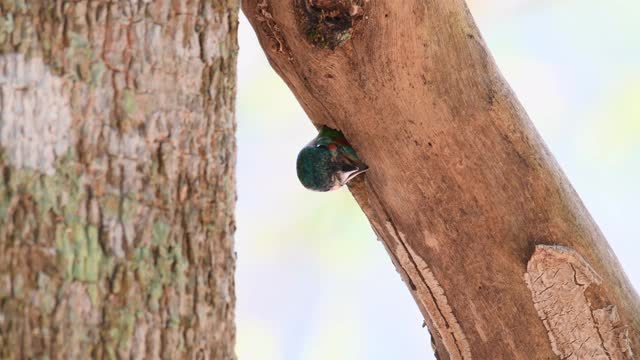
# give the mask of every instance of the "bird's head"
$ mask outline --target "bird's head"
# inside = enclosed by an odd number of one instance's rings
[[[319,141],[315,140],[300,151],[297,160],[297,174],[299,179],[304,187],[311,190],[324,192],[338,189],[359,174],[367,170],[368,167],[353,155],[349,153],[349,149],[338,145],[330,141]]]

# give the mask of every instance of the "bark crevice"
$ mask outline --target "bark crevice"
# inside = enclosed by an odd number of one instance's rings
[[[319,48],[328,48],[332,50],[342,45],[352,37],[354,29],[358,22],[364,18],[364,5],[369,1],[365,0],[295,0],[298,13],[298,22],[308,41],[315,46]]]

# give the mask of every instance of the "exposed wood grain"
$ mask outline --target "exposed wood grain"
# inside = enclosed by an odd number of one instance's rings
[[[377,0],[244,0],[243,9],[256,31],[272,67],[281,75],[314,123],[340,129],[371,169],[350,188],[392,257],[426,319],[440,359],[546,359],[559,357],[552,331],[569,332],[577,318],[560,317],[561,326],[545,327],[545,313],[535,309],[542,295],[525,281],[539,260],[532,257],[538,245],[560,245],[584,261],[602,281],[581,285],[576,291],[584,294],[582,305],[595,314],[590,323],[598,329],[599,318],[615,318],[610,326],[627,330],[615,351],[602,343],[597,344],[610,358],[640,352],[640,302],[612,251],[496,67],[463,0]],[[566,270],[569,257],[544,264]],[[309,30],[318,28],[318,17],[329,22],[319,33]],[[326,29],[338,29],[334,37],[327,37]],[[561,352],[568,358],[577,358],[577,354]],[[604,314],[600,309],[615,309]]]

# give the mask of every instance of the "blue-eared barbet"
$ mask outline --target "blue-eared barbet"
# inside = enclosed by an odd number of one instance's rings
[[[297,176],[304,187],[311,190],[324,192],[338,189],[356,176],[366,171],[369,167],[361,161],[354,150],[340,131],[324,126],[320,130],[319,135],[303,148],[300,152],[297,159]]]

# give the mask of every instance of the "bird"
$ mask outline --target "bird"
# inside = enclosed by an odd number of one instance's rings
[[[296,165],[297,175],[302,185],[309,190],[324,192],[336,190],[358,175],[367,171],[369,167],[362,161],[361,161],[353,148],[348,142],[342,132],[331,128],[327,126],[322,126],[318,135],[299,152]]]

